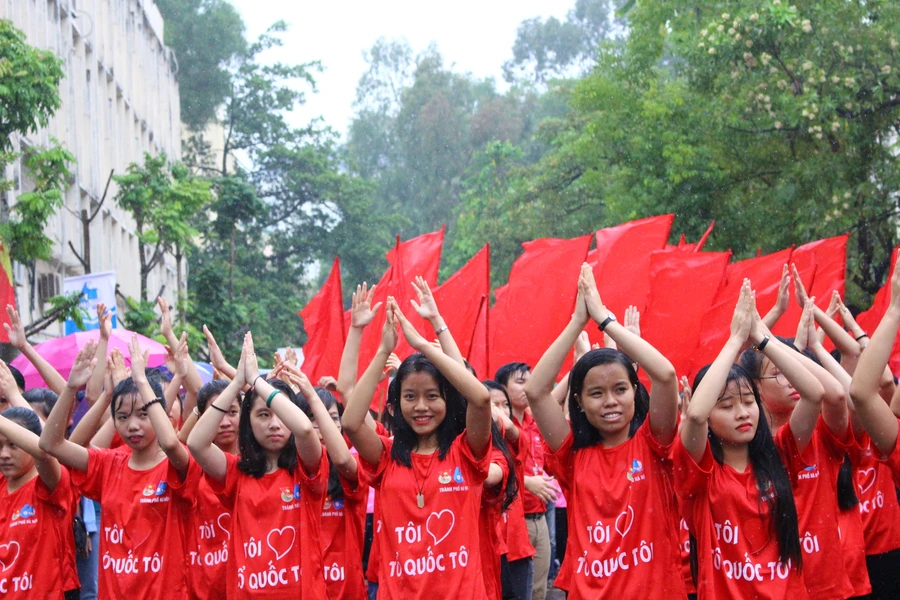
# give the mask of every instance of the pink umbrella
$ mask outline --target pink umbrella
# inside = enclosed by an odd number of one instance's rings
[[[99,337],[99,329],[82,332],[77,332],[64,337],[53,339],[35,346],[35,350],[55,368],[63,378],[68,378],[70,371],[78,352],[84,347],[88,340],[98,341]],[[27,389],[38,387],[46,387],[45,382],[32,364],[28,361],[24,355],[20,355],[9,363],[21,371],[25,379]],[[154,367],[164,364],[166,357],[166,351],[163,345],[142,335],[138,335],[141,348],[149,352],[148,367]],[[128,345],[133,334],[128,330],[116,328],[112,330],[107,351],[117,348],[121,351],[125,358],[126,364],[130,364]]]

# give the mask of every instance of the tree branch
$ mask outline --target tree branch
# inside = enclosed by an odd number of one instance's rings
[[[90,270],[86,262],[82,256],[78,252],[71,241],[68,241],[68,245],[71,250],[82,266],[86,274]]]

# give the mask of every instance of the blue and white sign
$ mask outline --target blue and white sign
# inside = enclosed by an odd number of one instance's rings
[[[117,329],[117,315],[115,291],[116,283],[116,275],[114,270],[74,277],[65,278],[63,282],[63,293],[67,294],[79,291],[83,293],[81,308],[85,311],[84,320],[85,330],[99,329],[99,323],[96,312],[96,308],[99,303],[104,303],[112,315],[112,327]],[[73,320],[67,319],[65,323],[65,336],[80,331]]]

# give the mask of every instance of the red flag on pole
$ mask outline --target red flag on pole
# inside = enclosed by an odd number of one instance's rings
[[[650,294],[645,314],[641,318],[641,335],[671,361],[679,375],[688,374],[700,336],[701,323],[704,315],[712,304],[724,280],[725,271],[730,259],[730,252],[714,253],[661,250],[653,253],[650,266]]]
[[[506,297],[508,301],[505,311],[490,323],[496,332],[492,345],[492,372],[501,365],[510,362],[525,362],[533,366],[565,326],[571,316],[577,291],[577,283],[581,265],[586,259],[591,239],[589,235],[571,239],[559,239],[545,238],[523,243],[525,251],[514,263],[511,269]]]
[[[321,289],[299,313],[302,319],[309,338],[303,349],[304,359],[301,369],[315,386],[320,377],[326,375],[337,376],[345,338],[339,258],[335,258],[330,275]]]

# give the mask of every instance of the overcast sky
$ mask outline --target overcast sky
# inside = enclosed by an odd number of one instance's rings
[[[321,2],[276,0],[231,0],[241,13],[247,25],[247,38],[252,41],[273,22],[281,18],[289,24],[284,47],[266,56],[272,60],[299,62],[320,60],[326,70],[317,76],[318,93],[307,97],[307,103],[290,121],[298,127],[318,115],[343,135],[352,116],[356,85],[366,66],[362,55],[379,37],[408,39],[415,53],[424,50],[433,40],[445,58],[445,65],[455,64],[454,69],[481,77],[494,76],[500,90],[505,89],[501,70],[502,64],[510,58],[518,24],[524,19],[537,16],[563,18],[576,0],[457,0],[452,3],[433,3],[420,0],[332,1]]]

